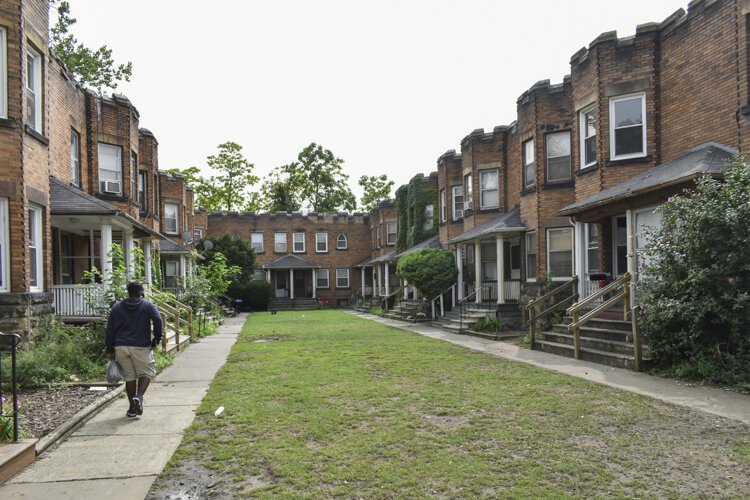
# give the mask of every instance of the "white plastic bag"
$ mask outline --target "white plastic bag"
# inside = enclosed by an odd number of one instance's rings
[[[107,383],[112,384],[119,383],[122,379],[121,368],[115,359],[111,359],[109,362],[106,373],[106,379]]]

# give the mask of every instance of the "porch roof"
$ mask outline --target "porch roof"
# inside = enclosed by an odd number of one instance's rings
[[[295,255],[289,254],[275,260],[268,264],[262,266],[263,269],[311,269],[320,268],[321,266]]]
[[[403,256],[424,248],[440,248],[439,240],[439,236],[436,235],[418,244],[411,247],[400,253],[395,256],[395,258],[399,258]]]
[[[169,239],[158,240],[159,248],[159,252],[167,254],[190,254],[192,250],[175,242]]]
[[[372,264],[385,262],[389,262],[397,260],[397,256],[395,251],[392,251],[388,253],[376,258],[371,260],[369,263]]]
[[[160,233],[143,224],[122,210],[50,175],[50,207],[51,215],[77,215],[81,216],[90,215],[109,216],[122,218],[141,233],[136,237],[152,237],[158,239],[164,238]]]
[[[724,145],[714,142],[708,142],[690,149],[683,155],[673,160],[653,168],[626,181],[565,207],[557,212],[561,215],[574,215],[597,207],[657,190],[666,187],[687,182],[695,179],[706,173],[717,174],[722,171],[727,161],[737,156],[739,151]]]
[[[492,220],[478,226],[455,237],[448,241],[449,244],[459,243],[483,237],[491,234],[513,232],[525,231],[526,227],[520,219],[520,207],[516,207]]]

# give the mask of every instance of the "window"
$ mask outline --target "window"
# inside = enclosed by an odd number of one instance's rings
[[[535,182],[535,173],[536,169],[534,151],[534,142],[533,139],[523,143],[523,156],[524,168],[523,172],[524,188],[529,188],[533,186]]]
[[[0,292],[7,292],[10,290],[9,281],[9,243],[8,245],[9,237],[8,198],[0,198]]]
[[[548,253],[547,257],[548,265],[548,270],[551,274],[553,279],[560,278],[570,278],[573,274],[573,228],[547,229],[547,243]]]
[[[634,212],[635,216],[636,244],[636,250],[637,258],[640,262],[636,267],[637,271],[649,266],[651,262],[644,254],[646,247],[647,240],[646,236],[649,231],[661,231],[663,226],[660,213],[655,212],[655,207]]]
[[[376,248],[380,248],[381,247],[382,237],[382,225],[378,225],[376,228]]]
[[[386,222],[386,245],[395,245],[397,237],[397,221]]]
[[[5,28],[0,27],[0,118],[7,118],[7,36]]]
[[[610,99],[610,155],[612,160],[646,156],[646,130],[645,107],[645,93],[614,98]]]
[[[188,211],[186,207],[183,207],[183,232],[189,232],[189,215]]]
[[[177,284],[178,268],[178,261],[174,260],[165,260],[165,282],[164,284],[166,288],[176,288],[178,283]]]
[[[547,180],[548,181],[557,181],[570,180],[572,177],[571,171],[570,136],[570,132],[559,132],[561,133],[547,134],[546,139]]]
[[[286,233],[275,233],[274,238],[274,251],[277,253],[287,253],[287,238]]]
[[[140,206],[140,210],[144,212],[147,210],[147,185],[146,187],[147,179],[147,172],[141,170],[138,175],[139,176],[138,185],[138,201]]]
[[[71,171],[71,183],[80,187],[80,135],[75,130],[71,130],[71,144],[70,149]]]
[[[165,221],[165,232],[172,234],[177,234],[179,225],[178,224],[178,205],[171,203],[164,203]]]
[[[298,233],[293,233],[293,252],[297,253],[301,253],[305,252],[305,233],[296,232]]]
[[[98,148],[100,193],[122,194],[122,165],[121,154],[122,152],[121,147],[107,144],[99,143]]]
[[[315,273],[316,279],[316,288],[329,288],[329,269],[316,269]]]
[[[470,175],[465,176],[464,189],[465,196],[464,201],[464,207],[462,211],[471,210],[473,205],[473,197],[472,176]]]
[[[30,207],[28,211],[29,213],[29,237],[28,244],[30,256],[29,263],[30,287],[31,291],[41,291],[43,288],[43,265],[42,212],[40,208],[36,207]]]
[[[423,230],[429,230],[433,228],[434,220],[434,208],[432,204],[425,205],[424,213],[424,217]]]
[[[463,218],[463,186],[452,186],[452,206],[453,220],[458,220]]]
[[[328,251],[328,233],[322,232],[318,232],[320,233],[316,233],[316,252],[323,253]]]
[[[600,271],[599,242],[599,224],[592,224],[588,223],[586,226],[586,252],[587,250],[586,259],[586,268],[589,273],[595,273]]]
[[[251,233],[251,246],[256,253],[260,253],[264,252],[264,246],[263,233],[253,232],[255,233]]]
[[[596,114],[595,107],[592,106],[580,112],[580,137],[581,153],[580,168],[585,168],[596,164]]]
[[[131,192],[131,198],[133,201],[137,201],[138,191],[138,183],[137,156],[135,152],[131,152],[130,165]],[[184,218],[187,224],[187,217]]]
[[[499,207],[499,193],[498,170],[486,170],[484,171],[480,171],[480,208],[482,209]]]
[[[537,271],[537,236],[536,232],[526,233],[526,272],[527,280],[532,281],[536,281]]]
[[[482,281],[497,281],[497,269],[496,246],[495,241],[487,241],[482,242],[481,253]]]
[[[447,212],[446,193],[445,189],[444,189],[440,191],[440,195],[441,217],[441,223],[442,223],[446,222],[447,218]]]
[[[203,229],[201,228],[195,228],[194,231],[194,240],[197,242],[203,239]]]
[[[349,288],[349,269],[336,269],[336,288]]]
[[[256,269],[258,270],[255,270],[251,279],[254,281],[265,281],[266,279],[266,273],[265,271],[261,269]]]
[[[335,247],[339,250],[344,250],[348,248],[348,242],[346,237],[344,234],[340,234],[337,238],[337,247]]]
[[[42,56],[34,49],[29,45],[27,54],[26,65],[26,102],[28,126],[38,133],[42,133]]]

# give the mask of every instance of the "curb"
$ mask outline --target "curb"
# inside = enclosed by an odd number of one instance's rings
[[[54,444],[63,440],[70,434],[76,430],[84,423],[101,409],[101,408],[124,392],[125,386],[123,384],[106,395],[80,410],[51,432],[39,440],[36,445],[36,455],[38,456]]]

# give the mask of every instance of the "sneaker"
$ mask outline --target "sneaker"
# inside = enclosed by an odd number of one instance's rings
[[[135,406],[134,404],[131,404],[130,408],[127,410],[126,415],[129,418],[133,418],[137,416],[138,415],[136,411]]]
[[[143,396],[141,395],[137,395],[133,397],[134,410],[137,415],[142,415],[143,411]]]

